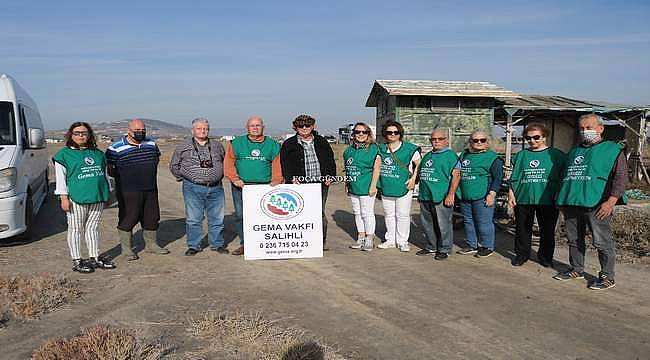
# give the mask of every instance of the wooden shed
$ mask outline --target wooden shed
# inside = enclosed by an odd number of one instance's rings
[[[399,121],[405,128],[405,139],[422,147],[426,151],[431,147],[428,138],[432,130],[436,128],[450,128],[450,145],[456,151],[460,151],[466,147],[466,138],[472,130],[479,128],[485,129],[491,132],[494,121],[494,110],[497,103],[496,98],[518,97],[518,94],[487,82],[425,80],[376,80],[371,91],[366,103],[366,107],[376,107],[376,121],[377,131],[381,130],[382,125],[389,120]],[[380,143],[384,140],[381,136],[377,136]]]

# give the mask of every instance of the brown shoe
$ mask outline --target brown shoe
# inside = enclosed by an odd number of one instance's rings
[[[244,248],[245,247],[241,246],[230,253],[233,255],[238,256],[245,254],[244,253]]]

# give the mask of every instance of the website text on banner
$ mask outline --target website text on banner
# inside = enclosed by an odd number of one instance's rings
[[[246,260],[263,259],[281,259],[322,257],[323,253],[321,206],[321,183],[295,185],[285,184],[273,187],[269,185],[246,185],[243,189],[243,222],[245,238],[245,246],[244,256]]]

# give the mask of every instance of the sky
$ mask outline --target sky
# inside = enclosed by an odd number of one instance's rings
[[[146,1],[25,1],[4,7],[0,15],[0,72],[13,76],[36,100],[47,129],[61,129],[76,121],[110,121],[134,117],[151,118],[188,126],[194,117],[207,116],[213,128],[241,127],[250,115],[261,115],[269,128],[288,129],[293,118],[302,112],[314,115],[322,132],[330,133],[347,123],[361,121],[374,123],[375,109],[364,106],[375,79],[402,79],[487,81],[518,93],[552,95],[629,104],[650,104],[650,2],[644,1],[388,1]]]

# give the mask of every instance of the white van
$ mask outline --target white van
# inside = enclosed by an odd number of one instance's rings
[[[9,237],[28,232],[36,214],[47,197],[48,189],[48,155],[44,140],[45,135],[43,126],[37,106],[27,93],[14,79],[7,75],[0,73],[0,239]]]

